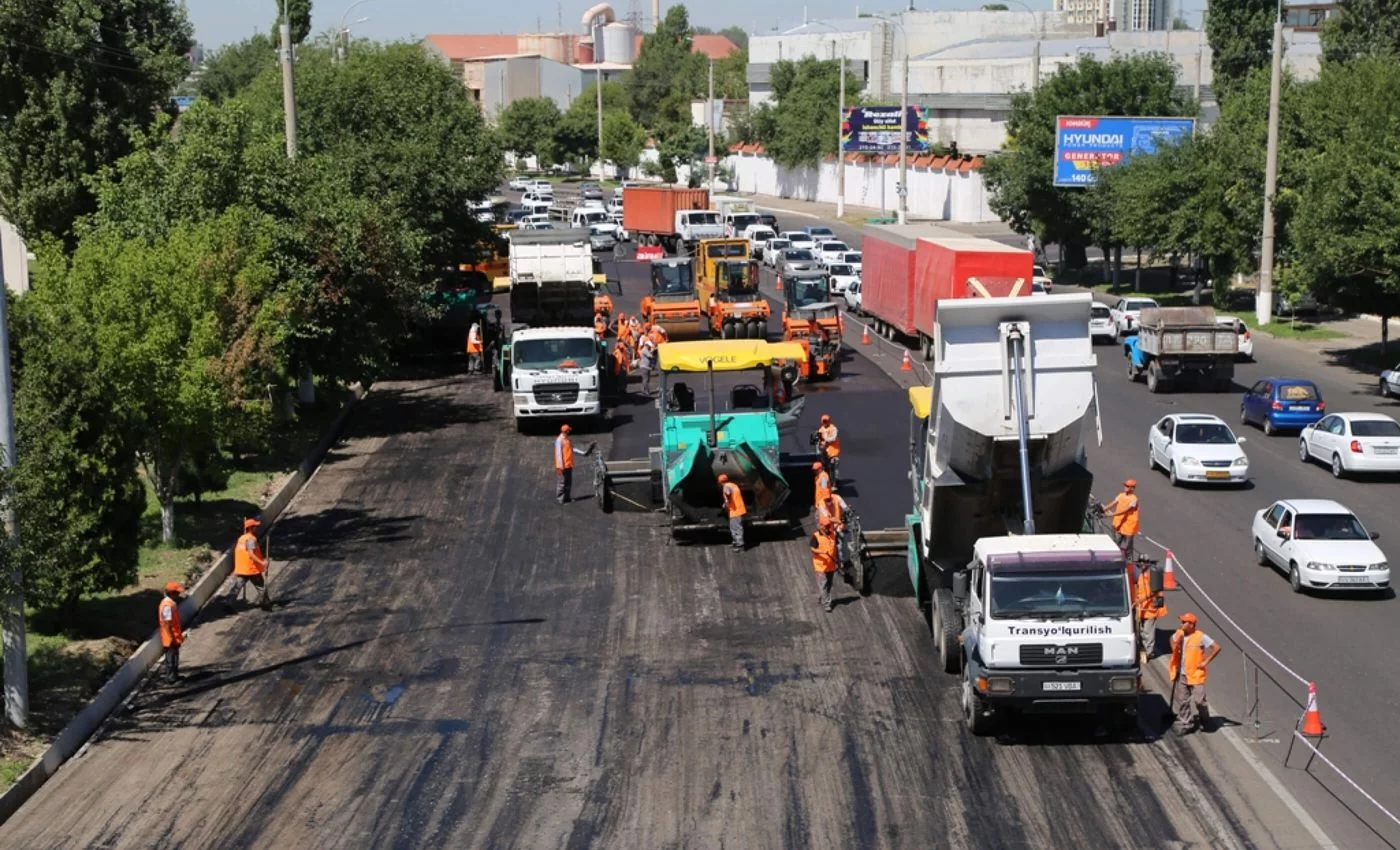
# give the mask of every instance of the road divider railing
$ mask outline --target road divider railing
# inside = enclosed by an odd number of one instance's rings
[[[1302,745],[1309,755],[1300,769],[1317,778],[1311,769],[1315,760],[1319,760],[1394,826],[1400,827],[1400,818],[1320,751],[1320,745],[1330,734],[1322,720],[1316,683],[1292,668],[1257,640],[1219,605],[1166,545],[1143,534],[1142,539],[1162,550],[1171,574],[1179,577],[1178,589],[1193,600],[1208,606],[1214,619],[1229,626],[1234,633],[1216,636],[1230,641],[1240,652],[1243,665],[1243,692],[1246,721],[1252,729],[1256,742],[1267,739],[1276,742],[1264,728],[1261,677],[1274,685],[1280,695],[1298,710],[1294,726],[1289,732],[1288,747],[1283,760],[1284,768],[1292,768],[1291,760],[1296,745]],[[1373,833],[1376,829],[1358,812],[1347,807]]]

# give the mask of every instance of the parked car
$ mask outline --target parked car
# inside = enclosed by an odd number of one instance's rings
[[[784,252],[791,247],[791,241],[784,238],[776,237],[765,243],[762,259],[764,264],[775,271],[779,269]]]
[[[1400,363],[1395,368],[1383,371],[1380,376],[1379,383],[1379,392],[1382,397],[1389,397],[1400,396]]]
[[[511,178],[508,182],[509,189],[516,191],[523,191],[527,189],[532,182],[530,179],[520,175]]]
[[[808,248],[788,248],[783,252],[780,270],[780,274],[787,275],[795,272],[816,269],[818,264],[814,254]]]
[[[1353,473],[1389,473],[1400,472],[1400,423],[1385,414],[1359,412],[1331,414],[1304,428],[1300,434],[1299,459],[1305,463],[1315,459],[1328,464],[1334,477],[1341,478]]]
[[[1244,321],[1232,316],[1217,316],[1216,320],[1219,325],[1226,326],[1235,326],[1238,337],[1238,358],[1245,360],[1253,360],[1254,347],[1251,332]]]
[[[1119,298],[1110,309],[1113,318],[1117,336],[1122,337],[1137,333],[1142,309],[1159,307],[1155,299],[1147,298]]]
[[[552,197],[554,193],[554,184],[548,180],[536,179],[527,186],[527,190],[532,190],[537,194]]]
[[[749,226],[744,235],[750,241],[750,251],[753,258],[763,259],[765,249],[768,242],[776,237],[776,232],[766,225],[758,224]]]
[[[1309,292],[1293,295],[1275,292],[1273,296],[1273,314],[1278,315],[1291,315],[1316,313],[1320,306],[1315,296]]]
[[[840,262],[842,256],[850,250],[845,243],[838,240],[820,241],[815,252],[822,264],[829,265]]]
[[[848,251],[840,258],[839,262],[852,265],[855,269],[858,276],[863,268],[863,253],[860,251]]]
[[[779,234],[784,238],[789,240],[793,248],[799,248],[814,249],[816,245],[816,241],[811,235],[804,231],[787,231]]]
[[[1037,265],[1033,265],[1033,276],[1032,281],[1041,285],[1046,293],[1051,293],[1053,290],[1053,282],[1046,272],[1043,266]]]
[[[1091,305],[1091,311],[1089,323],[1089,331],[1091,335],[1091,341],[1096,344],[1102,340],[1112,343],[1117,341],[1117,332],[1111,312],[1107,306],[1096,302]]]
[[[802,229],[804,232],[810,235],[815,242],[819,242],[836,239],[836,235],[830,227],[824,226],[810,226]]]
[[[862,314],[861,282],[858,278],[848,286],[842,294],[847,310],[852,313],[858,315]]]
[[[1316,499],[1288,499],[1278,501],[1255,514],[1251,531],[1256,560],[1262,566],[1271,566],[1284,570],[1294,591],[1300,593],[1306,590],[1384,590],[1389,587],[1390,573],[1385,553],[1374,543],[1380,536],[1366,529],[1354,513],[1336,501]]]
[[[830,279],[832,292],[836,294],[843,294],[848,287],[859,280],[859,276],[849,264],[836,263],[826,266]]]
[[[1241,401],[1240,414],[1241,424],[1258,424],[1266,435],[1272,436],[1282,429],[1302,429],[1325,416],[1326,405],[1319,388],[1311,380],[1296,378],[1266,377],[1256,382],[1246,393]]]
[[[1246,438],[1236,436],[1224,421],[1217,416],[1206,414],[1172,414],[1162,418],[1149,429],[1148,454],[1149,470],[1160,468],[1166,471],[1173,487],[1186,483],[1210,483],[1241,484],[1248,478],[1248,458],[1240,446]]]
[[[580,197],[585,200],[596,200],[601,202],[605,196],[599,184],[589,182],[580,184],[578,192]]]

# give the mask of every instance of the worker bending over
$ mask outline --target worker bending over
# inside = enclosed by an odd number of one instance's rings
[[[740,488],[730,480],[727,474],[720,473],[717,479],[720,485],[723,504],[727,514],[733,549],[737,551],[744,551],[745,547],[743,523],[743,519],[746,514],[746,506]]]

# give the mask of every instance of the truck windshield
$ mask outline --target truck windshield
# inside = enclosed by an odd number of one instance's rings
[[[993,619],[1116,617],[1126,616],[1128,612],[1127,584],[1124,571],[1115,570],[1111,572],[1073,573],[993,574],[991,578],[991,615]]]
[[[692,273],[689,265],[652,264],[652,278],[653,292],[657,294],[688,294],[693,290]]]
[[[564,365],[581,368],[588,368],[596,365],[597,347],[595,341],[585,338],[570,338],[566,339],[547,339],[525,340],[512,344],[512,357],[515,369],[547,369],[558,368]]]
[[[711,211],[707,212],[695,212],[686,214],[686,222],[690,225],[716,225],[720,223],[718,213]]]
[[[787,285],[791,294],[791,299],[794,306],[801,307],[828,302],[830,301],[829,288],[829,280],[825,277],[812,279],[788,281]]]

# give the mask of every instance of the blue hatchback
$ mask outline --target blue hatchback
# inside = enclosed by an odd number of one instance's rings
[[[1270,377],[1257,381],[1246,393],[1241,402],[1241,422],[1247,424],[1259,424],[1267,435],[1272,435],[1281,429],[1299,430],[1319,420],[1325,415],[1326,405],[1316,384],[1306,379]]]

